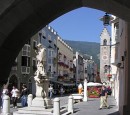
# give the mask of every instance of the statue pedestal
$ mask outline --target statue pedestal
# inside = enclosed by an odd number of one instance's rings
[[[43,98],[43,83],[36,83],[36,96],[32,101],[32,105],[30,106],[37,107],[41,107],[45,108],[45,102]]]
[[[36,96],[32,101],[32,105],[30,106],[35,107],[41,107],[45,109],[50,108],[52,108],[52,100],[48,99],[48,94],[49,80],[47,79],[42,79],[42,82],[41,83],[37,83],[36,81]]]
[[[44,96],[43,96],[45,103],[46,108],[52,108],[53,106],[53,101],[49,98],[48,97],[48,92],[49,84],[49,80],[47,79],[45,79],[43,84],[44,92]]]

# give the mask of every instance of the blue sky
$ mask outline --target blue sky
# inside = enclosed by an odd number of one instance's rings
[[[53,29],[58,32],[58,35],[63,39],[69,40],[80,41],[96,42],[100,43],[100,35],[104,27],[103,24],[103,22],[99,20],[101,17],[105,15],[105,12],[94,9],[83,7],[82,7],[69,12],[61,16],[50,23],[49,25],[52,26]],[[110,34],[110,26],[107,27],[109,32]]]

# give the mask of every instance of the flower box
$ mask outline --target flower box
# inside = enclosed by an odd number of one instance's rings
[[[88,97],[91,98],[99,98],[100,93],[101,89],[101,86],[92,86],[88,87]]]

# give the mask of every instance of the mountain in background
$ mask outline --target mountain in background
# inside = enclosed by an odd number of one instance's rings
[[[100,43],[90,42],[81,41],[77,41],[65,40],[66,43],[73,48],[74,52],[78,51],[79,52],[82,54],[86,54],[92,56],[92,57],[96,64],[97,62],[99,68],[100,63],[99,57],[100,49]]]

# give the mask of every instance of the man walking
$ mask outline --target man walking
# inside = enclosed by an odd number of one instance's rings
[[[103,85],[101,90],[100,101],[100,106],[99,110],[101,110],[103,107],[104,106],[108,108],[109,110],[109,106],[107,102],[107,91],[104,85]]]

